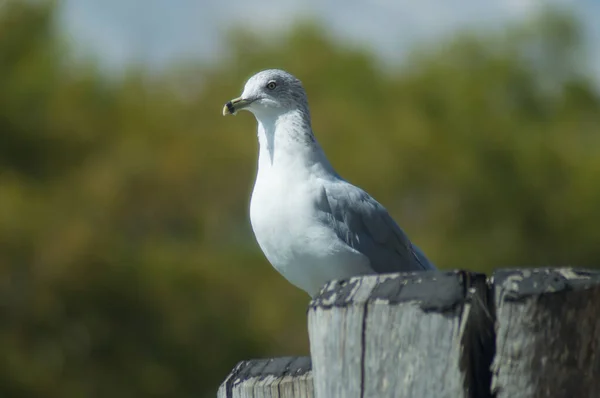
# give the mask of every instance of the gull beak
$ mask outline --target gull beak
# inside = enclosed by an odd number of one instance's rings
[[[243,109],[248,106],[252,103],[252,100],[245,99],[241,97],[232,100],[226,103],[222,111],[224,116],[231,115],[235,115],[238,111]]]

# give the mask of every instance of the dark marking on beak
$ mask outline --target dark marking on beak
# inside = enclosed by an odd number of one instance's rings
[[[232,114],[235,112],[235,109],[231,101],[230,101],[226,103],[226,106],[229,112]]]

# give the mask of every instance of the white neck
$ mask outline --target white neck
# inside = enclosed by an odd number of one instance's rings
[[[335,173],[325,156],[320,146],[313,135],[309,115],[299,110],[294,110],[283,113],[262,113],[256,116],[258,123],[259,157],[258,166],[259,172],[274,169],[290,168],[301,169],[296,167],[312,169],[315,171]]]

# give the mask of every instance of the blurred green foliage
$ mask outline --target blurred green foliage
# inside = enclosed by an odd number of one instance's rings
[[[463,268],[489,272],[495,267],[563,265],[597,266],[600,262],[600,155],[600,97],[581,67],[586,61],[577,21],[556,13],[543,14],[537,21],[496,34],[468,35],[414,52],[403,66],[383,71],[367,51],[335,44],[316,25],[298,25],[282,41],[270,44],[244,31],[232,32],[229,57],[212,66],[188,65],[156,76],[134,68],[118,79],[105,77],[90,64],[73,63],[55,22],[56,10],[50,3],[10,1],[0,9],[0,397],[209,397],[237,361],[254,357],[308,354],[305,309],[309,298],[290,285],[269,266],[253,240],[247,213],[256,160],[255,123],[249,113],[230,120],[220,117],[221,104],[240,93],[245,79],[262,68],[283,67],[300,77],[308,90],[316,133],[338,171],[382,202],[407,232],[440,268]]]

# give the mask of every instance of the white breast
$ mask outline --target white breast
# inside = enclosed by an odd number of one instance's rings
[[[321,186],[317,177],[303,176],[299,178],[275,169],[259,171],[252,195],[250,210],[251,224],[259,245],[270,263],[291,283],[313,295],[317,293],[326,282],[332,279],[343,279],[356,275],[372,273],[367,257],[348,246],[338,238],[333,229],[322,223],[318,217],[319,209],[317,205]]]
[[[258,172],[251,200],[250,213],[252,227],[259,245],[270,263],[291,283],[314,296],[327,281],[334,279],[346,279],[352,276],[373,273],[367,257],[347,245],[339,239],[331,225],[327,225],[327,218],[322,215],[326,206],[319,206],[319,201],[323,199],[323,181],[332,181],[337,177],[311,132],[307,114],[295,109],[281,114],[267,112],[257,116],[258,124],[259,156]]]

